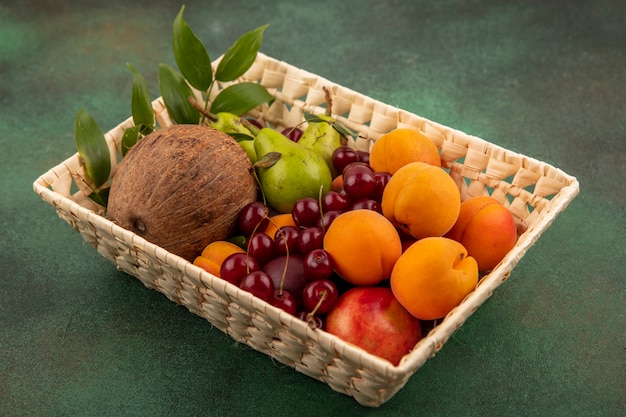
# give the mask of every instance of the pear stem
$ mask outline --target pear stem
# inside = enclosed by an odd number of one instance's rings
[[[260,131],[259,127],[255,125],[247,119],[241,116],[240,120],[241,124],[249,130],[256,137]]]

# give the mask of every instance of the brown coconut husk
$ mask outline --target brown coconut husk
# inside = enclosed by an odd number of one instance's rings
[[[126,154],[116,173],[111,187],[108,204],[108,217],[116,223],[175,254],[191,261],[212,241],[226,239],[236,231],[238,214],[243,207],[256,199],[257,191],[251,163],[244,149],[226,133],[202,125],[173,125],[153,132],[141,140]]]

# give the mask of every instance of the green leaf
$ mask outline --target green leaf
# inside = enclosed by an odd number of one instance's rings
[[[359,133],[350,129],[346,126],[339,122],[335,122],[332,126],[336,131],[342,135],[347,136],[357,136],[358,134]]]
[[[227,134],[231,135],[230,136],[238,142],[249,140],[254,140],[254,137],[244,133],[232,132]]]
[[[312,114],[313,113],[304,112],[304,116],[305,120],[309,123],[330,123],[335,130],[342,135],[347,136],[355,136],[359,133],[350,129],[342,123],[331,118],[326,117],[324,118],[318,115]]]
[[[207,91],[211,86],[213,79],[213,71],[209,55],[203,43],[199,40],[183,18],[184,5],[183,5],[173,23],[172,36],[172,40],[174,56],[179,69],[182,74],[187,80],[191,86],[201,91]]]
[[[108,202],[108,198],[110,190],[110,188],[103,188],[105,189],[101,189],[97,190],[88,196],[91,200],[102,206],[106,207]]]
[[[198,112],[189,101],[189,97],[193,96],[192,91],[185,79],[177,70],[166,64],[160,64],[158,73],[160,90],[166,107],[171,118],[178,124],[198,124],[200,117]]]
[[[262,44],[264,30],[270,25],[266,24],[255,29],[239,37],[236,41],[224,54],[217,68],[215,78],[220,81],[232,81],[244,74],[252,65]]]
[[[107,182],[110,174],[111,166],[110,154],[107,142],[102,132],[93,118],[85,110],[81,109],[76,114],[74,129],[74,136],[77,149],[85,167],[86,176],[94,183],[95,188],[98,188]]]
[[[145,136],[151,133],[155,130],[156,130],[156,126],[154,125],[149,125],[151,126],[141,124],[139,127],[139,131],[141,136]]]
[[[139,126],[135,126],[125,129],[124,133],[122,137],[121,144],[122,156],[125,156],[128,151],[136,144],[139,138],[140,132],[142,127],[140,124]]]
[[[329,121],[324,119],[317,115],[311,113],[305,112],[304,112],[303,116],[308,123],[319,123],[321,122],[330,123]]]
[[[155,117],[146,81],[141,73],[135,69],[136,68],[129,63],[127,63],[128,68],[132,71],[132,113],[133,121],[136,126],[142,125],[151,126],[155,126]]]
[[[275,98],[262,86],[255,83],[246,82],[232,85],[221,91],[216,97],[211,106],[211,113],[216,114],[220,112],[229,112],[240,116],[252,109],[263,103],[271,101]]]
[[[282,156],[282,154],[278,152],[269,152],[266,154],[258,159],[254,166],[258,168],[268,168],[272,166],[278,162]]]
[[[247,250],[247,246],[246,243],[247,241],[245,236],[241,235],[237,235],[226,239],[230,242],[236,245],[245,250]]]

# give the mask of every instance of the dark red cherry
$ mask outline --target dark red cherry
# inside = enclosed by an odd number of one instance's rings
[[[302,298],[303,305],[308,312],[313,312],[318,315],[324,314],[330,311],[335,305],[339,296],[337,287],[331,280],[325,279],[321,279],[312,282],[306,285],[303,291]]]
[[[322,230],[317,227],[310,227],[308,228],[302,229],[299,233],[298,245],[299,251],[301,254],[305,255],[315,249],[321,249],[323,246],[323,237]]]
[[[222,262],[220,269],[220,277],[225,280],[233,284],[238,286],[243,278],[253,272],[261,269],[259,262],[253,257],[246,253],[237,252],[230,255]]]
[[[292,215],[294,222],[298,227],[303,228],[314,226],[320,218],[320,207],[318,201],[311,197],[306,197],[296,201],[292,209]]]
[[[245,206],[240,212],[238,219],[238,226],[242,234],[247,237],[252,235],[255,230],[260,231],[264,230],[269,225],[269,208],[262,203],[257,201],[255,201]]]
[[[298,308],[297,301],[293,294],[285,290],[281,292],[279,289],[275,289],[274,293],[270,301],[270,304],[285,311],[290,314],[295,315]]]
[[[313,281],[323,279],[329,279],[334,271],[334,263],[330,254],[325,249],[315,249],[304,256],[304,271],[308,281]]]
[[[257,270],[252,272],[244,277],[241,281],[239,285],[241,289],[249,292],[255,296],[265,301],[269,302],[273,297],[275,287],[272,278],[265,272],[261,270]]]

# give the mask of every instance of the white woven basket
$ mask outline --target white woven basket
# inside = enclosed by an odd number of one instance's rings
[[[440,150],[443,167],[448,170],[459,187],[463,199],[479,195],[490,195],[509,208],[515,217],[520,235],[516,245],[492,272],[484,277],[472,293],[406,355],[397,367],[323,331],[313,330],[304,322],[264,302],[177,256],[108,220],[102,209],[86,197],[90,192],[79,156],[75,154],[38,178],[34,183],[34,192],[55,208],[58,214],[104,257],[110,260],[121,270],[141,280],[145,286],[158,291],[202,317],[237,341],[242,342],[307,375],[322,381],[334,390],[354,397],[361,404],[375,408],[390,399],[424,363],[440,349],[448,339],[509,275],[520,259],[578,193],[579,185],[575,178],[547,164],[383,103],[260,53],[251,69],[238,81],[260,82],[277,100],[254,111],[252,115],[278,126],[292,126],[304,121],[303,112],[323,113],[325,103],[324,86],[331,91],[333,99],[333,116],[365,137],[354,144],[364,150],[382,134],[397,127],[415,127],[430,137]],[[119,160],[121,138],[125,128],[133,125],[130,117],[105,135],[111,149],[113,177]],[[157,98],[153,103],[159,126],[171,124],[162,100]],[[219,85],[215,93],[231,83]]]

